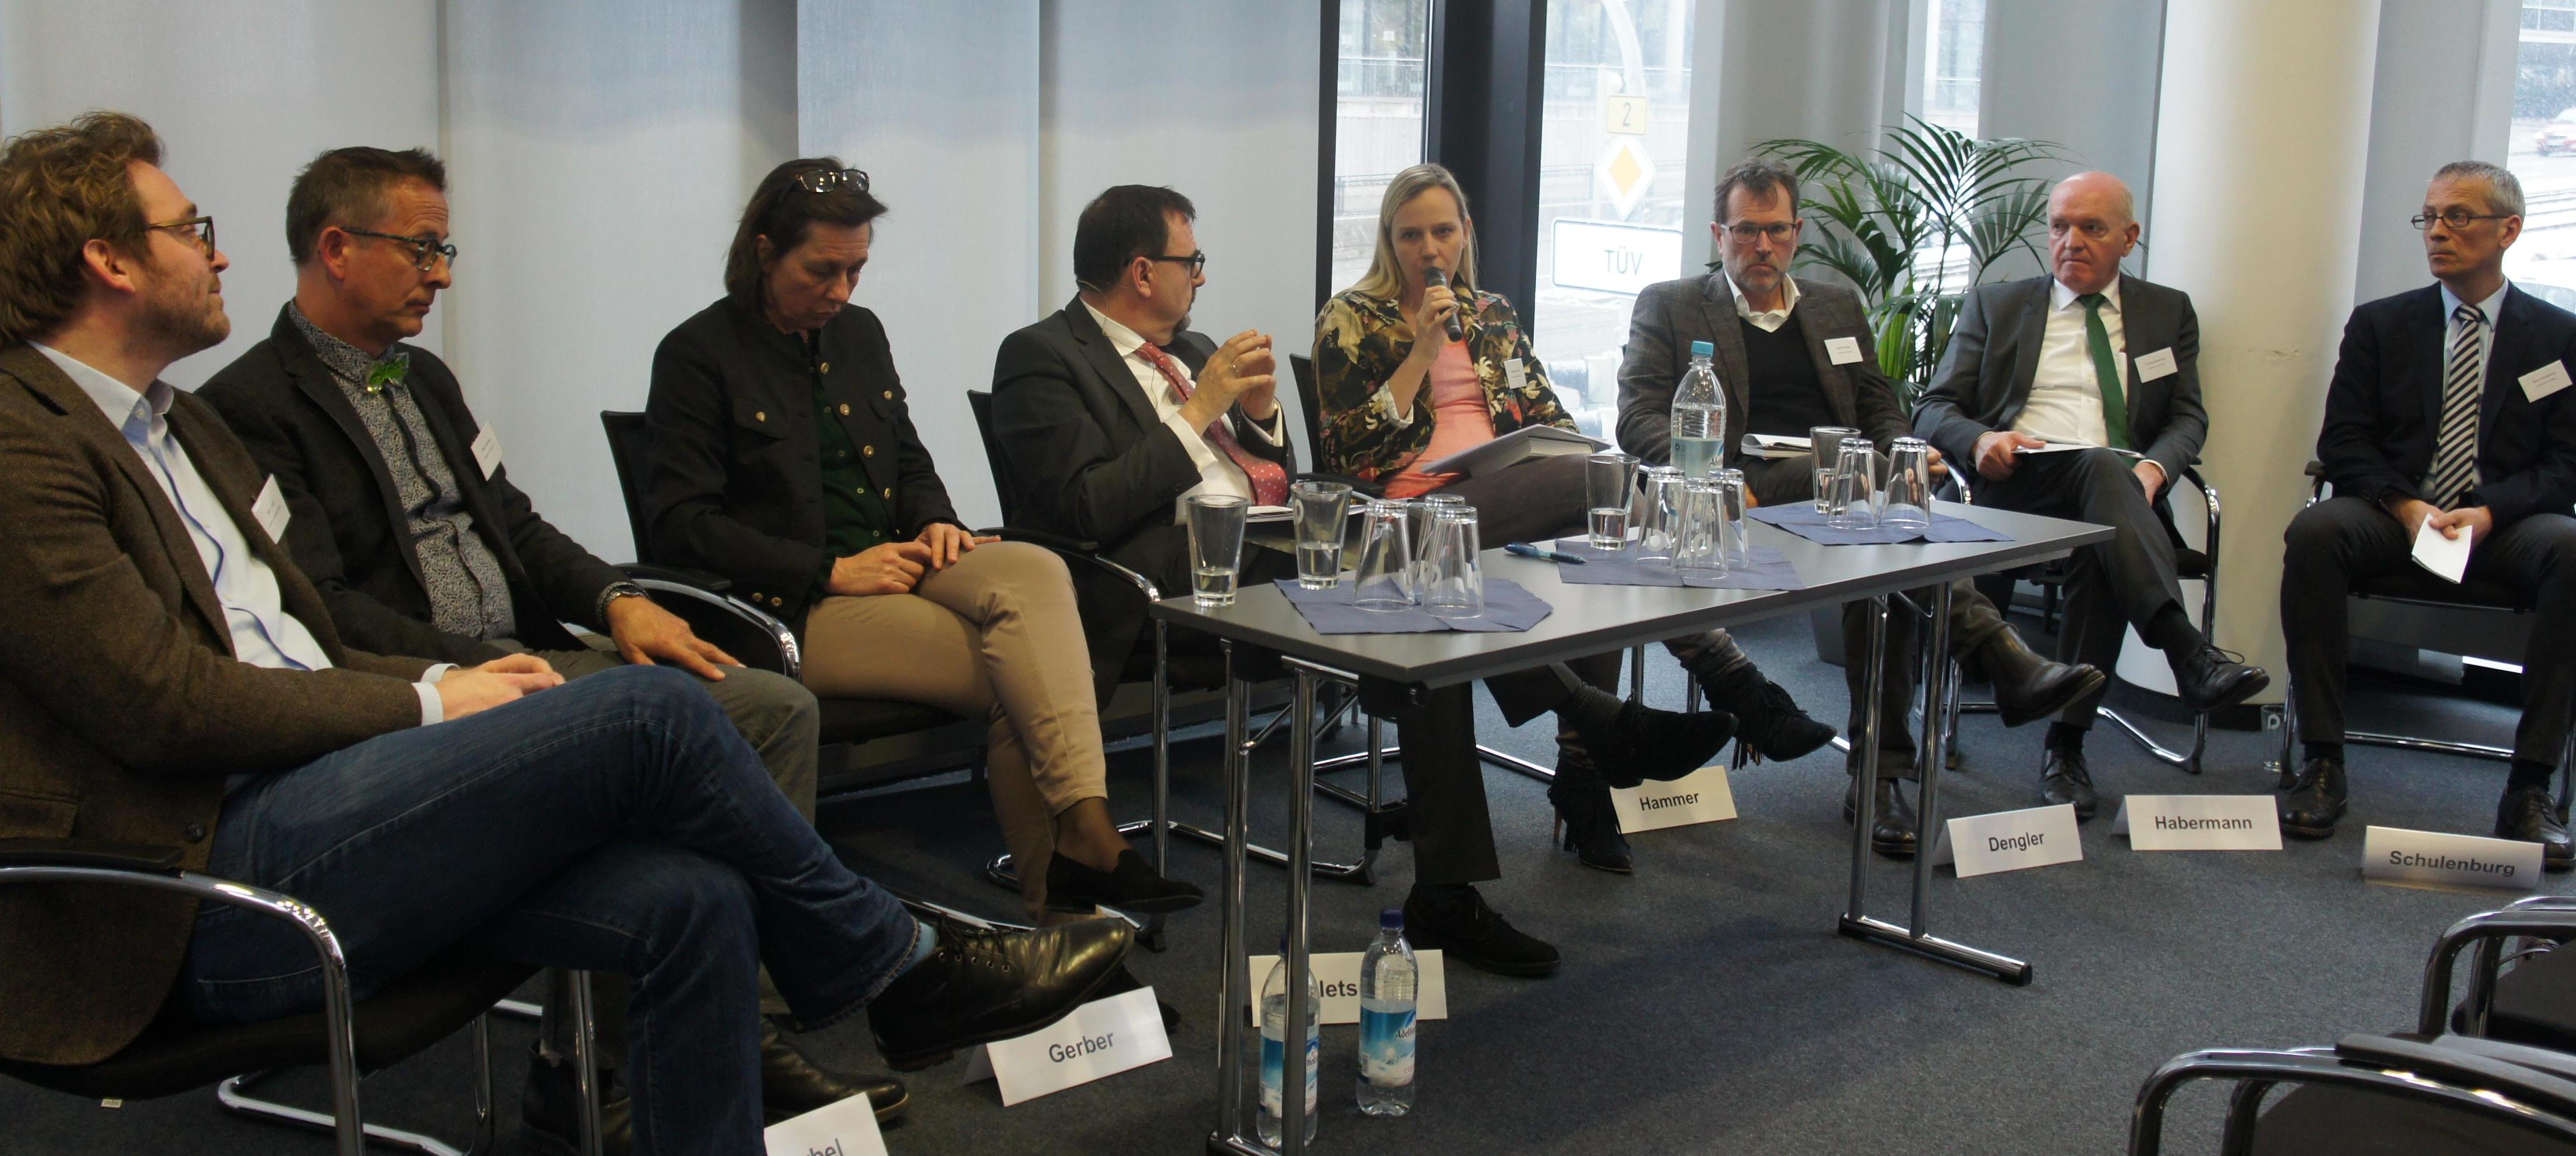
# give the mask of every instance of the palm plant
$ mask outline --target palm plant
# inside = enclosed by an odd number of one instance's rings
[[[2063,159],[2059,146],[2050,142],[2015,138],[1981,140],[1908,114],[1907,123],[1888,128],[1888,145],[1857,155],[1808,139],[1774,139],[1754,149],[1787,163],[1799,176],[1806,216],[1819,226],[1804,244],[1797,264],[1824,267],[1850,281],[1863,294],[1877,338],[1877,360],[1909,409],[1939,363],[1964,296],[2004,257],[2017,251],[2041,256],[2033,236],[2044,221],[2051,180],[2021,173],[2026,164]],[[1960,245],[1966,249],[1965,269],[1954,271],[1949,255]]]

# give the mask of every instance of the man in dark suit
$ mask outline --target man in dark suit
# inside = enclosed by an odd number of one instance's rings
[[[1788,272],[1797,255],[1801,225],[1796,174],[1779,163],[1757,157],[1737,164],[1720,177],[1712,233],[1723,267],[1719,272],[1651,285],[1637,299],[1620,372],[1619,440],[1623,448],[1652,463],[1669,461],[1671,400],[1694,342],[1709,343],[1729,414],[1725,463],[1743,471],[1752,503],[1774,505],[1813,500],[1813,452],[1763,460],[1741,453],[1743,433],[1804,437],[1817,425],[1858,428],[1883,451],[1910,428],[1894,390],[1875,362],[1875,338],[1858,294],[1829,282],[1797,282]],[[2049,715],[2099,690],[2105,676],[2088,666],[2058,664],[2034,654],[1970,581],[1954,582],[1949,642],[1953,656],[1982,665],[1994,681],[1999,712],[2009,727]],[[1882,695],[1879,803],[1872,843],[1882,854],[1905,856],[1914,850],[1914,814],[1896,781],[1911,770],[1916,753],[1905,722],[1914,699],[1914,617],[1898,608],[1889,617]],[[1868,681],[1865,615],[1871,602],[1847,603],[1844,614],[1845,671],[1852,704],[1850,731],[1857,734]]]
[[[1217,492],[1265,503],[1282,502],[1294,462],[1281,424],[1270,336],[1249,330],[1218,344],[1187,328],[1206,257],[1196,246],[1191,202],[1170,189],[1118,185],[1095,199],[1079,218],[1073,261],[1081,293],[1062,310],[1005,338],[997,354],[991,415],[1023,517],[1035,528],[1099,543],[1108,555],[1171,590],[1189,589],[1188,539],[1179,504],[1188,495]],[[1465,685],[1432,690],[1368,685],[1362,699],[1395,715],[1402,742],[1417,882],[1406,902],[1406,931],[1418,945],[1442,947],[1463,962],[1501,974],[1544,976],[1558,967],[1557,949],[1516,929],[1484,903],[1472,884],[1500,877],[1473,734],[1472,703]],[[1551,710],[1564,711],[1602,766],[1657,779],[1689,773],[1721,747],[1734,724],[1724,714],[1681,715],[1620,703],[1557,665],[1488,681],[1513,725]],[[1240,578],[1245,587],[1295,575],[1290,554],[1247,543]]]
[[[426,151],[355,147],[324,152],[298,176],[289,194],[286,225],[299,286],[266,340],[252,346],[199,390],[276,481],[290,517],[284,545],[321,592],[337,631],[355,647],[474,665],[514,651],[534,651],[568,679],[639,663],[670,663],[697,674],[762,757],[789,803],[811,819],[816,789],[817,704],[793,678],[741,667],[539,514],[510,480],[495,433],[475,420],[450,369],[430,351],[406,345],[453,276],[444,165]],[[782,1119],[867,1091],[858,1080],[814,1066],[774,1029],[764,1031],[765,1096]],[[563,1016],[549,1014],[549,1048],[559,1062],[531,1065],[531,1126],[562,1139],[573,1135]],[[623,984],[603,984],[604,1054],[621,1057]],[[561,625],[575,622],[608,638],[614,651],[587,647]],[[880,1108],[901,1103],[901,1087],[887,1080],[872,1090]],[[788,1011],[772,990],[763,1001],[773,1018]]]
[[[1108,920],[1019,935],[917,923],[893,897],[853,873],[773,788],[757,759],[692,677],[637,667],[567,684],[536,655],[507,655],[470,669],[344,647],[318,593],[275,540],[292,518],[274,483],[206,405],[158,379],[165,367],[227,335],[213,227],[159,167],[159,139],[136,118],[100,113],[12,139],[0,154],[0,214],[13,232],[0,254],[0,541],[0,601],[18,616],[0,659],[0,840],[79,840],[175,849],[184,868],[292,894],[328,921],[358,999],[453,952],[638,976],[633,1090],[640,1148],[759,1151],[756,970],[765,953],[800,1023],[827,1023],[867,1005],[880,1048],[899,1064],[1044,1027],[1091,996],[1124,958],[1129,932]],[[0,1006],[0,1058],[55,1065],[91,1064],[124,1050],[158,1017],[254,1023],[312,1011],[323,998],[310,942],[286,923],[145,890],[18,886],[0,892],[0,947],[13,987]]]
[[[2438,170],[2417,217],[2435,284],[2357,306],[2347,323],[2316,452],[2335,495],[2303,510],[2288,527],[2281,609],[2303,765],[2278,805],[2284,831],[2311,838],[2329,837],[2346,808],[2343,696],[2348,640],[2346,594],[2359,581],[2412,573],[2413,544],[2426,533],[2469,543],[2465,580],[2529,602],[2536,609],[2522,676],[2523,706],[2511,769],[2495,822],[2495,837],[2542,843],[2546,869],[2563,872],[2576,860],[2564,820],[2551,804],[2548,786],[2564,749],[2576,679],[2576,415],[2576,394],[2566,390],[2576,358],[2576,317],[2508,284],[2502,255],[2521,233],[2523,193],[2512,172],[2485,162],[2456,162]],[[2454,590],[2439,578],[2416,574],[2430,591]]]
[[[2121,274],[2118,263],[2136,244],[2140,231],[2129,190],[2110,174],[2091,172],[2067,178],[2052,191],[2047,220],[2051,275],[1971,290],[1931,386],[1916,408],[1916,432],[1953,460],[1975,463],[1978,503],[2114,526],[2116,540],[2075,552],[2058,657],[2108,670],[2116,663],[2128,625],[2165,654],[2184,705],[2199,713],[2241,703],[2268,685],[2268,676],[2212,646],[2183,610],[2166,499],[2168,483],[2195,460],[2207,431],[2197,371],[2197,321],[2185,293]],[[2079,817],[2090,818],[2098,803],[2080,744],[2099,707],[2098,693],[2062,710],[2044,740],[2042,802],[2073,804]]]

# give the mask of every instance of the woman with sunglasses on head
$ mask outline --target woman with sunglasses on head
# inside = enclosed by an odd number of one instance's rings
[[[1508,300],[1477,287],[1473,226],[1464,192],[1443,166],[1422,163],[1395,175],[1382,198],[1372,265],[1356,285],[1332,297],[1318,319],[1314,351],[1321,468],[1383,485],[1387,498],[1413,498],[1431,492],[1458,495],[1478,511],[1479,537],[1486,546],[1584,533],[1588,508],[1582,455],[1536,457],[1474,477],[1425,472],[1424,466],[1531,425],[1574,429]],[[1831,741],[1834,729],[1802,713],[1784,689],[1769,681],[1723,630],[1666,644],[1700,683],[1715,709],[1736,715],[1739,737],[1772,760],[1801,757]],[[1560,723],[1557,777],[1548,790],[1571,848],[1585,865],[1623,872],[1634,869],[1601,772],[1571,723]],[[1620,656],[1613,652],[1566,664],[1588,683],[1616,693]]]
[[[1095,903],[1142,914],[1183,910],[1201,900],[1198,888],[1159,877],[1125,842],[1109,815],[1093,665],[1065,564],[1045,548],[975,536],[960,523],[910,416],[883,327],[871,310],[849,304],[885,206],[870,194],[866,175],[829,157],[794,160],[775,168],[752,193],[727,259],[724,297],[671,331],[656,352],[647,415],[651,452],[644,492],[655,560],[726,576],[732,593],[785,620],[801,640],[804,683],[820,697],[913,701],[990,722],[987,762],[993,800],[1030,909],[1091,910]]]

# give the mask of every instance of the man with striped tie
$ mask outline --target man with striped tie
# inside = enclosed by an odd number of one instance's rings
[[[2303,761],[2294,786],[2279,801],[2282,828],[2296,836],[2330,836],[2347,805],[2342,699],[2347,648],[2346,592],[2354,582],[2407,571],[2414,541],[2425,528],[2472,544],[2465,579],[2502,588],[2535,604],[2514,760],[2496,821],[2496,837],[2541,842],[2548,870],[2571,866],[2570,834],[2549,799],[2549,783],[2564,745],[2576,675],[2576,517],[2576,392],[2566,389],[2576,358],[2576,316],[2511,287],[2502,272],[2503,253],[2521,233],[2524,199],[2516,177],[2493,163],[2462,161],[2440,168],[2416,217],[2436,284],[2358,306],[2346,326],[2317,451],[2334,496],[2303,511],[2289,527],[2281,605]]]

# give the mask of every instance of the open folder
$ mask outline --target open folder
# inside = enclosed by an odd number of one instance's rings
[[[2038,447],[2016,446],[2013,452],[2018,455],[2028,455],[2076,451],[2095,448],[2105,448],[2082,442],[2040,437],[2044,444]],[[2132,458],[2144,459],[2144,455],[2138,451],[2116,448],[2113,452]],[[2040,435],[2025,435],[2036,437]]]
[[[1609,443],[1554,426],[1535,424],[1416,468],[1427,474],[1459,474],[1480,475],[1511,466],[1531,457],[1597,453],[1609,448]]]

